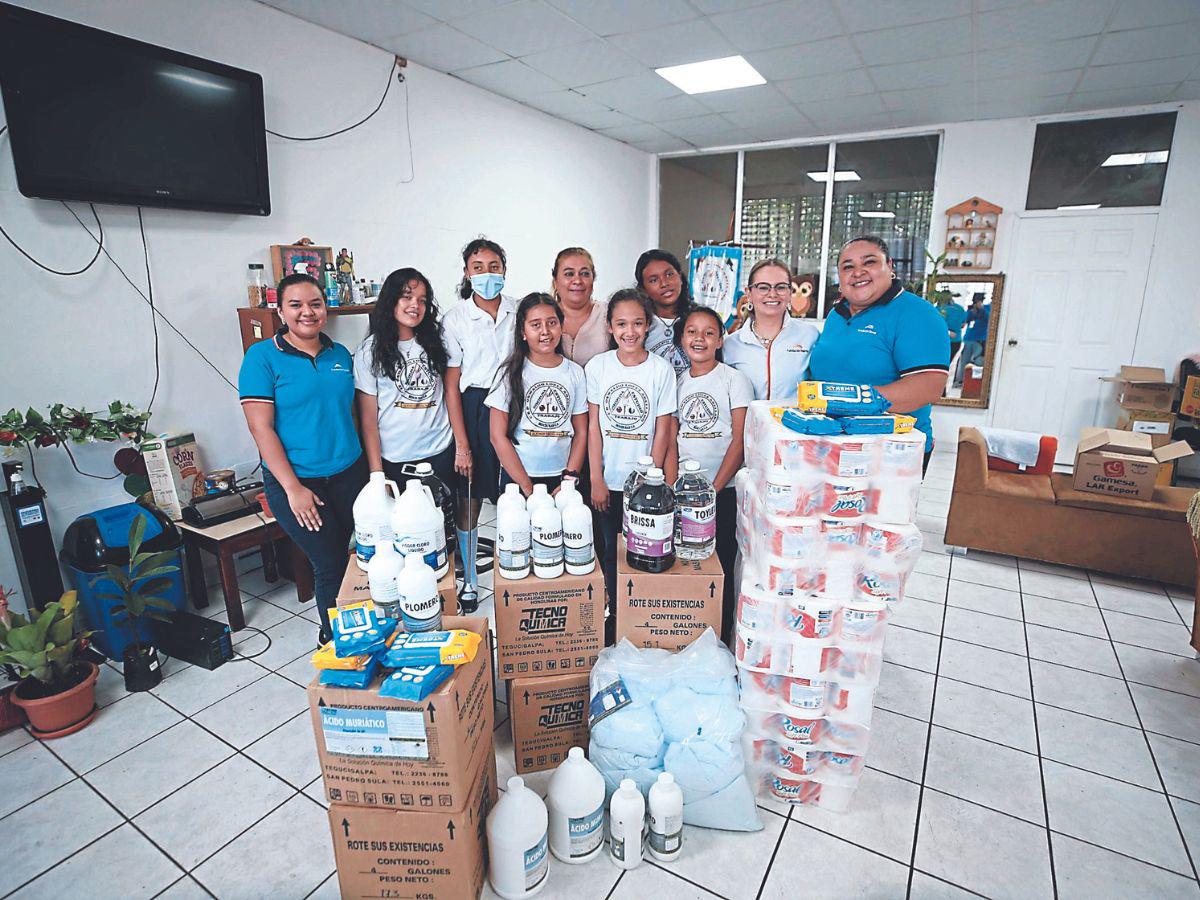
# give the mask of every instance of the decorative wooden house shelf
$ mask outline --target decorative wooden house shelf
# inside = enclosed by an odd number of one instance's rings
[[[974,270],[987,271],[992,268],[998,224],[1002,208],[978,197],[973,197],[947,209],[946,256],[942,269],[966,272]]]

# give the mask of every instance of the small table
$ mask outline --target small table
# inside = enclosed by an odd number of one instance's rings
[[[289,539],[274,518],[260,512],[206,528],[200,528],[183,521],[175,522],[183,537],[189,590],[198,609],[208,607],[208,597],[200,551],[207,551],[217,558],[229,625],[232,631],[240,631],[246,624],[238,583],[235,554],[256,547],[261,548],[266,581],[271,584],[278,580],[280,572],[295,583],[298,602],[303,603],[313,598],[313,573],[308,559],[296,544]]]

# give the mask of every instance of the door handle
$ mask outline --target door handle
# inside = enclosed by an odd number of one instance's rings
[[[1018,345],[1018,340],[1014,338],[1007,341],[1008,346],[1013,347]]]

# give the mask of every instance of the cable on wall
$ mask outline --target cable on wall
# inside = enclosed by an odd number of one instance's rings
[[[281,139],[302,142],[325,140],[348,132],[357,128],[364,124],[376,115],[384,105],[392,83],[391,73],[407,64],[401,57],[395,57],[390,68],[387,82],[384,92],[375,108],[364,118],[353,124],[326,134],[311,136],[293,136],[280,133],[269,129],[265,129],[267,134]],[[395,79],[399,82],[405,82],[404,74],[400,71]]]

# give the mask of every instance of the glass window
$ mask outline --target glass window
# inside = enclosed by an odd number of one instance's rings
[[[831,218],[825,311],[829,310],[837,297],[837,256],[844,242],[860,235],[877,235],[888,242],[897,278],[907,284],[922,281],[926,268],[925,254],[932,218],[933,190],[939,140],[937,134],[911,137],[836,144],[834,196]]]
[[[734,212],[736,203],[737,153],[659,159],[660,197],[660,223],[659,246],[674,253],[685,266],[690,243],[720,242],[733,240]]]
[[[1155,206],[1160,205],[1177,113],[1171,113],[1039,124],[1036,132],[1026,209],[1045,209]]]

